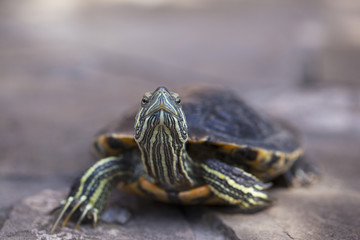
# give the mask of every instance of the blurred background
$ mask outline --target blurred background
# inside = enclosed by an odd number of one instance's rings
[[[181,1],[169,0],[77,0],[48,1],[42,0],[16,1],[5,0],[0,2],[0,190],[0,208],[6,208],[18,200],[46,188],[58,189],[69,185],[74,176],[91,164],[89,149],[92,138],[101,127],[137,106],[143,93],[162,85],[181,94],[182,88],[194,84],[223,86],[231,89],[260,111],[289,120],[304,133],[305,143],[314,159],[327,172],[347,176],[346,185],[350,182],[359,190],[358,183],[360,131],[360,2],[356,0],[339,1],[333,0],[260,0],[252,1],[210,0],[185,0]],[[332,165],[328,165],[328,156],[333,156]]]

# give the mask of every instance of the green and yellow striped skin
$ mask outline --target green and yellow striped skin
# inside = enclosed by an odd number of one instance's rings
[[[142,100],[140,109],[137,113],[135,119],[134,134],[118,129],[100,134],[94,142],[94,149],[97,156],[103,158],[91,167],[74,182],[67,199],[63,201],[57,209],[62,209],[52,229],[52,233],[63,218],[65,218],[61,226],[65,226],[73,214],[80,215],[76,225],[76,229],[85,217],[92,219],[95,226],[99,214],[104,208],[110,189],[116,186],[123,191],[164,202],[180,204],[220,204],[233,205],[239,208],[249,210],[267,207],[272,203],[272,199],[265,191],[270,185],[265,183],[288,171],[294,163],[303,156],[303,149],[291,141],[287,151],[272,147],[268,148],[246,144],[242,144],[222,141],[221,128],[215,141],[207,136],[197,138],[204,135],[203,127],[197,127],[199,134],[189,136],[189,129],[198,123],[196,117],[197,105],[188,108],[186,113],[190,115],[191,126],[189,126],[179,98],[178,94],[170,92],[165,87],[161,87],[152,92],[146,93]],[[219,113],[209,113],[209,122],[212,116]],[[217,131],[215,127],[210,127],[210,131]],[[229,117],[223,114],[219,119]],[[240,102],[235,102],[236,107]],[[223,106],[219,104],[216,108]]]
[[[116,186],[118,182],[125,182],[132,181],[135,169],[136,166],[130,162],[134,154],[134,153],[130,151],[120,156],[114,157],[108,157],[100,160],[91,167],[74,182],[70,190],[67,200],[62,201],[58,207],[53,210],[54,212],[61,208],[62,209],[51,231],[54,232],[61,220],[66,214],[66,216],[61,226],[65,226],[75,212],[82,208],[80,216],[74,228],[78,228],[80,224],[85,217],[91,217],[95,227],[98,217],[98,213],[102,211],[105,207],[108,195],[112,187]]]
[[[161,185],[167,189],[176,190],[188,189],[198,185],[194,176],[192,160],[186,152],[185,145],[188,139],[188,133],[185,116],[180,105],[180,101],[177,94],[168,92],[165,88],[160,88],[152,93],[146,93],[142,101],[141,107],[135,119],[135,133],[134,138],[141,152],[141,157],[145,171],[149,176],[157,180]]]

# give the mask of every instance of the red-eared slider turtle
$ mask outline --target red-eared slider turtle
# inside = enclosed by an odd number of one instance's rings
[[[58,207],[61,211],[52,229],[52,233],[64,216],[63,227],[75,212],[78,217],[76,229],[85,217],[92,219],[95,227],[99,215],[104,209],[110,190],[117,185],[123,190],[160,201],[183,204],[221,204],[232,205],[245,210],[259,209],[267,206],[273,201],[265,191],[270,184],[266,184],[281,175],[290,184],[296,179],[300,183],[308,183],[308,176],[312,168],[303,161],[303,151],[295,134],[287,128],[265,118],[254,111],[229,91],[209,89],[195,89],[181,102],[178,93],[169,92],[165,87],[159,87],[153,92],[145,93],[138,112],[128,116],[99,135],[96,139],[94,145],[95,150],[102,158],[75,180],[67,198]]]

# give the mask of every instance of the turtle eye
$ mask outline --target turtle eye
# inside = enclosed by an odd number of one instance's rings
[[[180,104],[181,103],[181,99],[180,98],[176,98],[175,100],[176,104]]]
[[[142,100],[142,104],[147,104],[149,102],[149,98],[147,97],[143,97]]]

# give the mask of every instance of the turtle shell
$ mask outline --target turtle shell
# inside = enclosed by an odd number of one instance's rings
[[[189,138],[187,146],[187,151],[196,161],[200,161],[205,158],[216,158],[242,168],[248,171],[263,180],[269,180],[285,172],[303,153],[297,135],[293,129],[285,124],[272,120],[258,113],[251,108],[243,101],[230,91],[222,89],[196,88],[187,91],[187,94],[180,95],[182,102],[182,106],[186,117],[189,133]],[[133,111],[125,116],[122,121],[113,123],[101,131],[95,143],[97,151],[101,156],[116,155],[129,148],[137,146],[133,138],[134,120],[137,112]]]
[[[196,89],[190,92],[188,96],[184,100],[182,105],[186,117],[189,130],[189,139],[194,142],[203,141],[218,143],[246,146],[290,153],[297,149],[299,145],[298,137],[294,129],[284,122],[276,121],[256,112],[240,99],[232,91],[211,89],[205,91]]]

